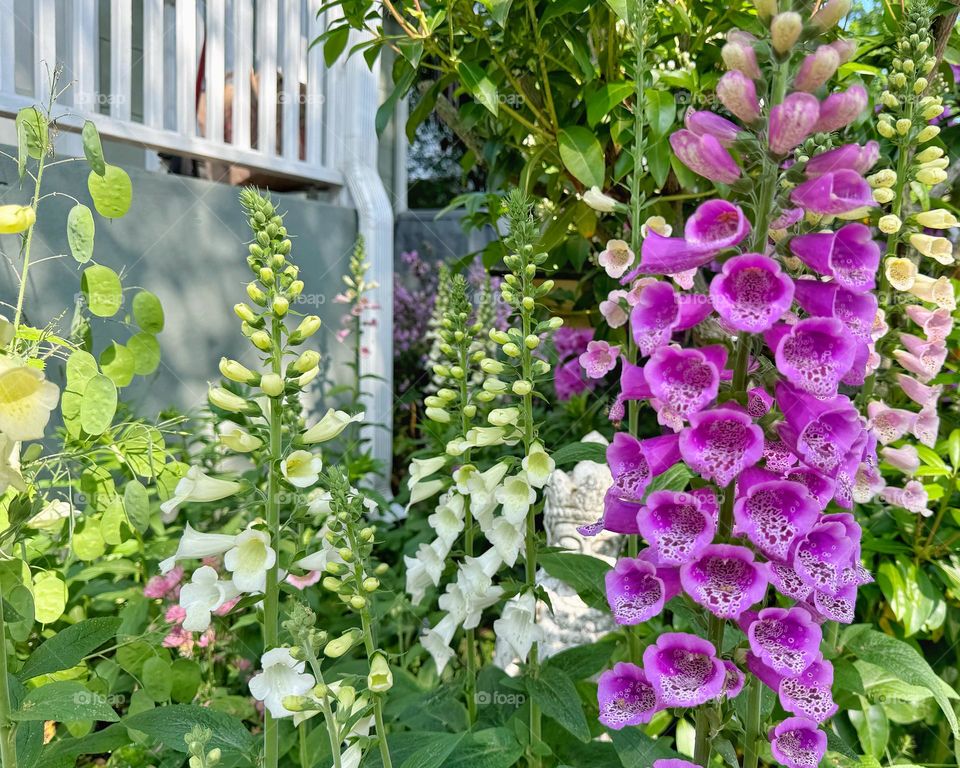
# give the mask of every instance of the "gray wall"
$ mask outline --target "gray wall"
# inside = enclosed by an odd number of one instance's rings
[[[437,218],[440,211],[436,209],[411,209],[397,214],[394,243],[396,264],[402,273],[401,253],[409,251],[418,251],[421,257],[431,261],[454,262],[468,255],[482,250],[496,235],[492,228],[464,230],[461,222],[465,214],[462,210],[449,211]]]
[[[238,188],[185,177],[128,169],[133,183],[133,204],[127,216],[113,222],[97,216],[94,260],[120,273],[128,303],[139,286],[158,294],[166,312],[166,326],[159,338],[164,356],[159,370],[145,382],[136,378],[125,398],[140,404],[142,416],[151,416],[160,408],[171,405],[187,410],[204,402],[207,382],[219,379],[217,364],[221,355],[232,356],[251,366],[257,363],[252,346],[241,337],[232,305],[246,299],[244,287],[251,277],[245,261],[249,231],[237,200]],[[334,338],[344,309],[332,299],[340,290],[357,229],[355,212],[294,194],[279,194],[274,197],[286,214],[285,222],[294,239],[293,255],[305,284],[304,303],[293,308],[305,314],[320,314],[324,324],[314,339],[325,360],[330,377],[342,382],[350,375],[343,365],[351,352]],[[74,201],[58,196],[42,201],[33,250],[26,304],[28,322],[40,326],[60,315],[60,328],[68,330],[83,267],[70,257],[65,234],[66,216]],[[83,160],[49,168],[43,179],[44,191],[70,194],[93,208],[86,188],[87,168]],[[18,282],[9,262],[19,265],[19,237],[0,237],[0,303],[14,306]],[[0,156],[0,203],[27,202],[32,188],[29,177],[21,188],[14,163]],[[112,320],[93,322],[97,354],[109,338],[125,341],[132,332],[122,325],[123,310]],[[12,318],[9,306],[0,306],[0,313]],[[1,150],[15,155],[16,149],[0,146]],[[39,262],[60,253],[61,258]]]

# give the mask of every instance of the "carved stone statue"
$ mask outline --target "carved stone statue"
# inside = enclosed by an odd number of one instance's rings
[[[593,523],[602,516],[604,495],[612,483],[612,476],[607,465],[589,461],[580,461],[570,473],[560,470],[555,470],[546,488],[543,518],[548,545],[601,558],[613,564],[622,545],[622,536],[605,531],[589,539],[578,532],[577,527]],[[544,639],[540,645],[540,657],[546,658],[570,647],[592,643],[618,627],[609,612],[592,609],[583,602],[572,588],[540,570],[537,582],[549,593],[553,611],[543,602],[538,604],[538,622],[544,630]],[[512,674],[516,671],[514,654],[507,644],[498,639],[493,662]],[[583,438],[583,442],[608,443],[601,434],[593,432]]]

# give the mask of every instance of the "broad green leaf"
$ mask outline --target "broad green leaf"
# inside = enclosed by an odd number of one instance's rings
[[[91,169],[100,176],[104,176],[106,172],[106,164],[104,158],[100,137],[96,126],[93,122],[88,120],[84,124],[82,128],[82,137],[84,154]]]
[[[951,464],[954,469],[960,469],[960,429],[953,429],[949,436],[947,446]]]
[[[871,704],[865,699],[861,698],[864,707],[863,711],[852,709],[848,711],[848,715],[857,732],[861,747],[864,753],[879,759],[885,752],[889,735],[889,723],[883,708],[878,704]]]
[[[119,311],[123,301],[122,284],[117,274],[110,268],[100,265],[93,265],[84,270],[81,281],[81,286],[87,306],[92,314],[99,317],[111,317]]]
[[[573,680],[582,680],[592,677],[610,665],[610,660],[616,647],[614,643],[606,640],[601,640],[588,645],[574,646],[566,649],[548,658],[544,666],[553,666],[559,668]]]
[[[507,728],[489,728],[469,733],[454,752],[443,765],[443,768],[512,768],[523,753],[523,748]]]
[[[486,8],[490,15],[499,26],[504,27],[512,4],[512,0],[481,0],[482,4]]]
[[[172,670],[170,662],[161,656],[155,656],[145,661],[141,674],[141,680],[144,690],[157,702],[164,702],[170,700],[172,689]]]
[[[602,147],[593,132],[582,126],[572,126],[561,130],[558,137],[561,160],[569,172],[579,181],[587,187],[603,187],[605,170]]]
[[[375,116],[375,126],[378,136],[383,133],[395,113],[395,107],[400,98],[406,95],[412,86],[416,78],[416,70],[403,60],[405,71],[397,79],[393,89],[387,99],[378,109]]]
[[[93,256],[95,229],[95,224],[91,210],[85,205],[78,203],[69,212],[67,220],[67,239],[72,256],[77,262],[82,264],[88,262]]]
[[[171,696],[174,701],[180,703],[188,703],[193,700],[202,682],[202,672],[198,663],[190,659],[178,658],[171,665]]]
[[[127,727],[140,731],[161,742],[167,749],[182,752],[188,751],[183,737],[197,725],[210,729],[214,733],[206,749],[219,748],[225,752],[245,754],[256,749],[256,740],[239,720],[207,707],[182,704],[174,704],[149,710],[123,718],[123,724]]]
[[[478,66],[462,60],[458,65],[458,73],[464,86],[479,103],[496,117],[499,111],[499,100],[496,86],[487,76],[483,69]]]
[[[82,755],[95,755],[109,753],[130,743],[130,737],[125,727],[120,724],[115,724],[101,730],[96,731],[80,738],[61,738],[54,741],[44,748],[43,754],[45,765],[49,764],[51,768],[63,766],[67,768],[72,768],[77,762],[76,758]]]
[[[526,678],[527,689],[532,699],[541,709],[546,716],[552,719],[581,741],[588,742],[591,737],[590,731],[579,695],[573,681],[556,665],[542,667],[539,676]]]
[[[161,352],[159,344],[155,336],[151,333],[141,332],[131,337],[128,341],[126,346],[133,357],[135,374],[141,376],[147,376],[153,373],[159,365],[161,357]]]
[[[554,461],[557,467],[573,466],[582,461],[591,461],[602,464],[606,464],[606,445],[593,442],[578,442],[565,445],[553,454]]]
[[[646,119],[649,125],[650,131],[655,141],[665,138],[669,133],[673,125],[676,112],[676,100],[674,95],[668,92],[654,89],[645,89],[644,94]]]
[[[675,759],[680,756],[670,747],[669,740],[665,738],[653,739],[648,736],[639,728],[626,728],[618,731],[610,731],[610,736],[624,768],[650,768],[654,761],[661,759]]]
[[[930,618],[943,598],[922,568],[918,569],[915,563],[906,557],[900,556],[894,561],[886,560],[880,564],[877,573],[877,582],[897,620],[903,624],[906,638],[920,631]]]
[[[103,176],[92,170],[88,177],[88,190],[98,213],[106,218],[120,218],[128,212],[132,199],[132,186],[130,178],[124,170],[116,166],[106,164]]]
[[[442,733],[438,734],[431,734],[429,738],[423,739],[423,746],[419,748],[403,761],[400,768],[442,768],[447,758],[460,744],[465,737],[466,733],[453,734]]]
[[[20,680],[25,681],[31,678],[72,668],[114,636],[122,620],[116,617],[96,617],[74,624],[61,630],[43,643],[30,655],[17,675]]]
[[[135,640],[132,642],[125,643],[119,647],[116,652],[116,660],[125,671],[136,676],[140,674],[144,665],[148,659],[155,657],[157,653],[153,647],[147,642],[143,640]]]
[[[647,490],[646,496],[655,491],[667,490],[672,491],[682,491],[686,489],[693,476],[688,467],[682,463],[677,463],[661,474],[652,478]]]
[[[133,318],[142,331],[155,335],[163,331],[165,318],[162,304],[156,295],[146,290],[141,290],[134,297],[132,303]]]
[[[11,638],[18,642],[25,642],[30,637],[35,619],[34,600],[32,592],[22,584],[16,584],[9,592],[3,595],[3,602],[4,618]],[[11,612],[11,607],[16,615]]]
[[[117,388],[113,381],[103,374],[96,374],[86,385],[83,391],[80,413],[80,423],[84,432],[94,436],[102,434],[110,427],[117,408]]]
[[[587,555],[569,552],[545,552],[540,555],[539,562],[548,574],[562,581],[575,590],[579,596],[588,606],[605,611],[609,611],[604,586],[604,576],[612,567],[603,560]]]
[[[73,535],[71,542],[74,553],[78,559],[88,562],[103,556],[105,552],[105,543],[100,528],[99,521],[94,518],[88,518],[81,529]]]
[[[67,595],[66,585],[57,574],[49,571],[43,571],[34,576],[33,589],[36,621],[42,624],[49,624],[54,622],[62,616],[66,605]]]
[[[947,464],[939,454],[927,446],[918,443],[915,447],[922,462],[927,465],[941,469],[948,470],[949,468]]]
[[[323,45],[323,53],[326,66],[331,67],[341,55],[346,46],[349,39],[350,27],[347,23],[330,30],[326,33]]]
[[[120,720],[115,711],[109,706],[101,695],[91,691],[81,684],[73,681],[60,681],[47,684],[28,692],[22,701],[18,710],[11,714],[12,719],[18,721],[48,721],[65,722],[87,720],[113,722]]]
[[[607,4],[622,21],[629,22],[630,20],[628,10],[628,0],[606,0]]]
[[[133,353],[124,346],[114,341],[102,351],[99,362],[103,372],[116,386],[121,388],[129,385],[135,375],[136,361]]]
[[[49,139],[48,125],[45,117],[41,111],[35,107],[26,107],[17,112],[15,124],[19,140],[19,148],[21,156],[39,160],[46,153]]]
[[[635,91],[635,85],[631,82],[622,81],[608,83],[604,85],[587,98],[587,120],[591,127],[600,123],[607,114]]]

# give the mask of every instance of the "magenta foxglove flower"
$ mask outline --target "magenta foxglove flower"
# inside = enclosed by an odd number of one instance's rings
[[[768,567],[770,582],[779,593],[795,600],[804,600],[811,595],[813,588],[801,579],[792,566],[787,563],[769,562]]]
[[[741,208],[724,200],[714,199],[699,206],[686,222],[683,237],[665,237],[651,230],[642,244],[640,266],[623,279],[628,282],[641,272],[649,274],[675,274],[691,269],[700,267],[709,262],[717,253],[740,243],[750,233],[750,225]]]
[[[814,721],[799,717],[792,717],[786,719],[769,732],[772,756],[787,768],[818,768],[826,752],[827,746],[827,734],[819,730]]]
[[[693,635],[682,633],[663,633],[657,638],[656,643],[647,647],[643,655],[643,668],[656,693],[660,707],[690,707],[697,706],[721,695],[724,686],[726,671],[722,662],[716,655],[716,650],[710,642]]]
[[[757,42],[757,38],[748,32],[738,29],[732,29],[727,34],[727,43],[722,51],[722,56],[730,69],[738,69],[753,79],[758,81],[762,76],[758,64],[754,46]]]
[[[851,212],[864,207],[872,207],[876,205],[869,185],[860,174],[851,170],[841,169],[804,182],[792,190],[790,199],[796,205],[801,206],[811,212],[823,215],[837,215]]]
[[[947,355],[947,347],[941,342],[929,342],[911,334],[901,333],[899,336],[901,343],[907,348],[894,350],[893,354],[899,364],[909,372],[915,375],[924,383],[928,382],[938,374],[945,363]]]
[[[598,264],[605,269],[606,273],[611,277],[617,279],[621,277],[634,261],[635,255],[626,242],[622,240],[613,239],[608,241],[605,249],[598,255]]]
[[[617,432],[606,452],[607,461],[614,478],[613,485],[607,490],[604,500],[604,516],[598,523],[580,528],[580,532],[585,535],[594,535],[604,529],[618,533],[639,534],[636,519],[647,488],[652,478],[660,474],[679,461],[678,436],[672,435],[651,438],[641,441],[624,432]]]
[[[630,319],[631,329],[642,355],[650,355],[657,348],[669,342],[674,332],[689,329],[701,321],[713,310],[706,297],[695,294],[679,294],[669,282],[657,281],[643,287],[638,302],[632,309]]]
[[[790,309],[794,293],[794,282],[781,269],[779,264],[769,257],[754,253],[748,253],[728,259],[723,265],[722,272],[713,279],[710,286],[710,298],[715,309],[728,326],[736,330],[759,333],[767,330]]]
[[[718,393],[720,374],[717,365],[700,350],[664,346],[655,350],[643,369],[643,374],[653,396],[665,403],[683,418],[702,409],[714,401]]]
[[[866,89],[859,85],[855,85],[842,92],[833,93],[821,102],[818,120],[815,127],[815,132],[831,132],[836,131],[850,124],[860,116],[868,104],[868,95]]]
[[[752,605],[760,601],[766,592],[768,581],[767,569],[764,564],[756,562],[752,551],[744,547],[734,545],[714,544],[705,548],[696,560],[682,566],[680,571],[681,583],[685,592],[696,602],[720,618],[736,619]]]
[[[785,711],[795,715],[805,717],[820,724],[836,713],[838,707],[833,699],[831,690],[834,676],[832,664],[826,660],[819,660],[807,667],[800,675],[793,677],[786,677],[781,680],[777,690],[781,705]]]
[[[694,173],[717,183],[732,184],[740,177],[742,170],[721,142],[711,134],[699,135],[687,129],[682,129],[673,133],[669,138],[670,144],[678,159]]]
[[[733,114],[746,124],[750,124],[758,120],[760,115],[760,108],[754,83],[748,76],[738,70],[731,70],[722,76],[716,86],[716,95],[729,112]]]
[[[771,230],[781,230],[789,228],[803,219],[804,215],[803,209],[798,207],[783,209],[778,216],[771,222],[770,226]]]
[[[898,448],[885,447],[880,451],[880,455],[883,460],[892,466],[905,474],[912,475],[916,473],[920,466],[920,459],[915,446],[908,444]]]
[[[858,222],[845,225],[835,232],[816,233],[794,237],[790,242],[791,252],[809,267],[820,274],[834,278],[840,285],[852,291],[860,293],[873,290],[875,286],[875,277],[880,261],[880,247],[872,238],[870,228]]]
[[[763,431],[743,409],[735,405],[726,404],[708,411],[700,411],[690,416],[690,425],[680,433],[679,448],[683,459],[694,472],[723,486],[727,485],[743,470],[756,464],[762,456],[764,444]]]
[[[653,762],[653,768],[700,768],[695,764],[682,759],[660,759]]]
[[[929,386],[922,383],[911,377],[901,374],[897,374],[897,381],[900,386],[908,397],[923,408],[930,406],[935,406],[942,392],[942,385]]]
[[[769,145],[772,152],[782,155],[791,151],[809,136],[819,118],[819,101],[809,93],[796,92],[787,96],[782,103],[771,108],[769,122]]]
[[[854,340],[841,321],[834,318],[813,317],[802,320],[791,326],[780,325],[773,328],[764,335],[771,349],[775,350],[775,360],[778,371],[787,379],[805,391],[819,398],[826,398],[835,395],[841,379],[851,369],[855,348]]]
[[[803,279],[795,282],[795,300],[802,309],[812,316],[837,318],[843,323],[856,339],[865,344],[872,343],[871,332],[878,306],[877,298],[874,294],[853,292],[836,283],[823,283],[817,280]]]
[[[898,488],[889,486],[884,488],[881,494],[882,498],[889,504],[900,507],[914,513],[928,518],[933,513],[927,509],[928,496],[922,484],[916,481],[910,481],[902,488]]]
[[[620,558],[613,569],[605,574],[606,597],[617,623],[623,625],[635,625],[647,621],[657,615],[662,611],[666,598],[664,582],[656,576],[656,567],[645,560],[630,558]]]
[[[804,167],[804,171],[808,178],[817,178],[825,174],[839,170],[846,169],[852,170],[862,175],[867,173],[876,163],[879,157],[879,144],[875,141],[869,141],[865,145],[849,144],[816,155],[809,160]]]
[[[653,687],[648,681],[643,669],[633,664],[621,662],[601,674],[598,683],[599,721],[608,727],[617,730],[630,726],[647,723],[658,710],[657,698]]]
[[[737,697],[743,689],[746,681],[744,673],[732,661],[726,660],[722,660],[726,671],[723,694],[729,699],[733,699]]]
[[[802,62],[793,83],[794,89],[807,92],[813,92],[825,83],[834,75],[840,64],[840,56],[837,50],[829,45],[821,45],[813,53],[806,56]]]
[[[818,505],[809,495],[806,488],[799,483],[787,480],[775,480],[751,485],[736,501],[734,507],[735,533],[746,535],[769,559],[786,560],[791,546],[798,537],[805,535],[819,518],[820,510]]]
[[[940,308],[933,311],[918,304],[907,305],[905,310],[910,319],[922,328],[928,342],[944,342],[953,329],[953,316],[947,309]]]
[[[619,289],[615,289],[608,294],[607,298],[599,303],[599,311],[607,323],[612,328],[618,328],[626,324],[629,316],[627,312],[624,308],[621,300],[627,299],[627,292]]]
[[[727,147],[734,143],[741,128],[731,121],[715,113],[705,110],[689,110],[684,117],[684,124],[686,129],[698,136],[712,135],[722,146]]]
[[[748,399],[747,406],[747,410],[750,415],[756,419],[760,419],[769,412],[774,402],[774,398],[762,387],[753,387],[747,393]]]
[[[871,401],[867,406],[867,412],[869,419],[869,427],[882,445],[887,445],[900,439],[913,429],[917,417],[916,413],[902,409],[889,407],[882,401]]]
[[[798,460],[796,456],[791,452],[789,448],[782,440],[775,438],[766,438],[764,446],[763,460],[765,469],[778,474],[784,473],[796,464]]]
[[[807,611],[798,607],[788,609],[772,607],[761,610],[756,619],[749,626],[747,633],[751,651],[765,664],[783,677],[796,677],[822,657],[819,650],[822,639],[822,632],[819,625],[815,624]]]
[[[579,356],[579,362],[589,378],[596,379],[602,378],[615,368],[620,354],[620,346],[611,346],[608,342],[594,340],[587,343],[587,350]]]
[[[698,497],[685,492],[657,491],[649,494],[644,507],[637,514],[637,525],[640,535],[648,542],[655,553],[659,564],[670,566],[678,566],[695,558],[711,543],[716,532],[716,523],[712,515]]]
[[[801,580],[816,590],[832,595],[838,594],[842,587],[841,575],[850,562],[854,552],[854,546],[847,536],[846,527],[840,522],[833,521],[817,523],[796,545],[793,560],[793,566]]]

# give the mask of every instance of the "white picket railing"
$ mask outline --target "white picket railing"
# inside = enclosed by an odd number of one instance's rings
[[[65,128],[78,128],[85,119],[94,119],[102,135],[176,155],[248,167],[253,170],[328,185],[342,185],[344,157],[351,150],[339,138],[343,133],[331,96],[346,89],[342,66],[325,68],[321,48],[308,45],[325,27],[324,15],[316,16],[322,0],[110,0],[108,11],[96,0],[34,0],[30,3],[0,0],[0,115],[10,116],[22,107],[49,99],[51,69],[63,66],[62,85],[70,84],[56,112]]]

